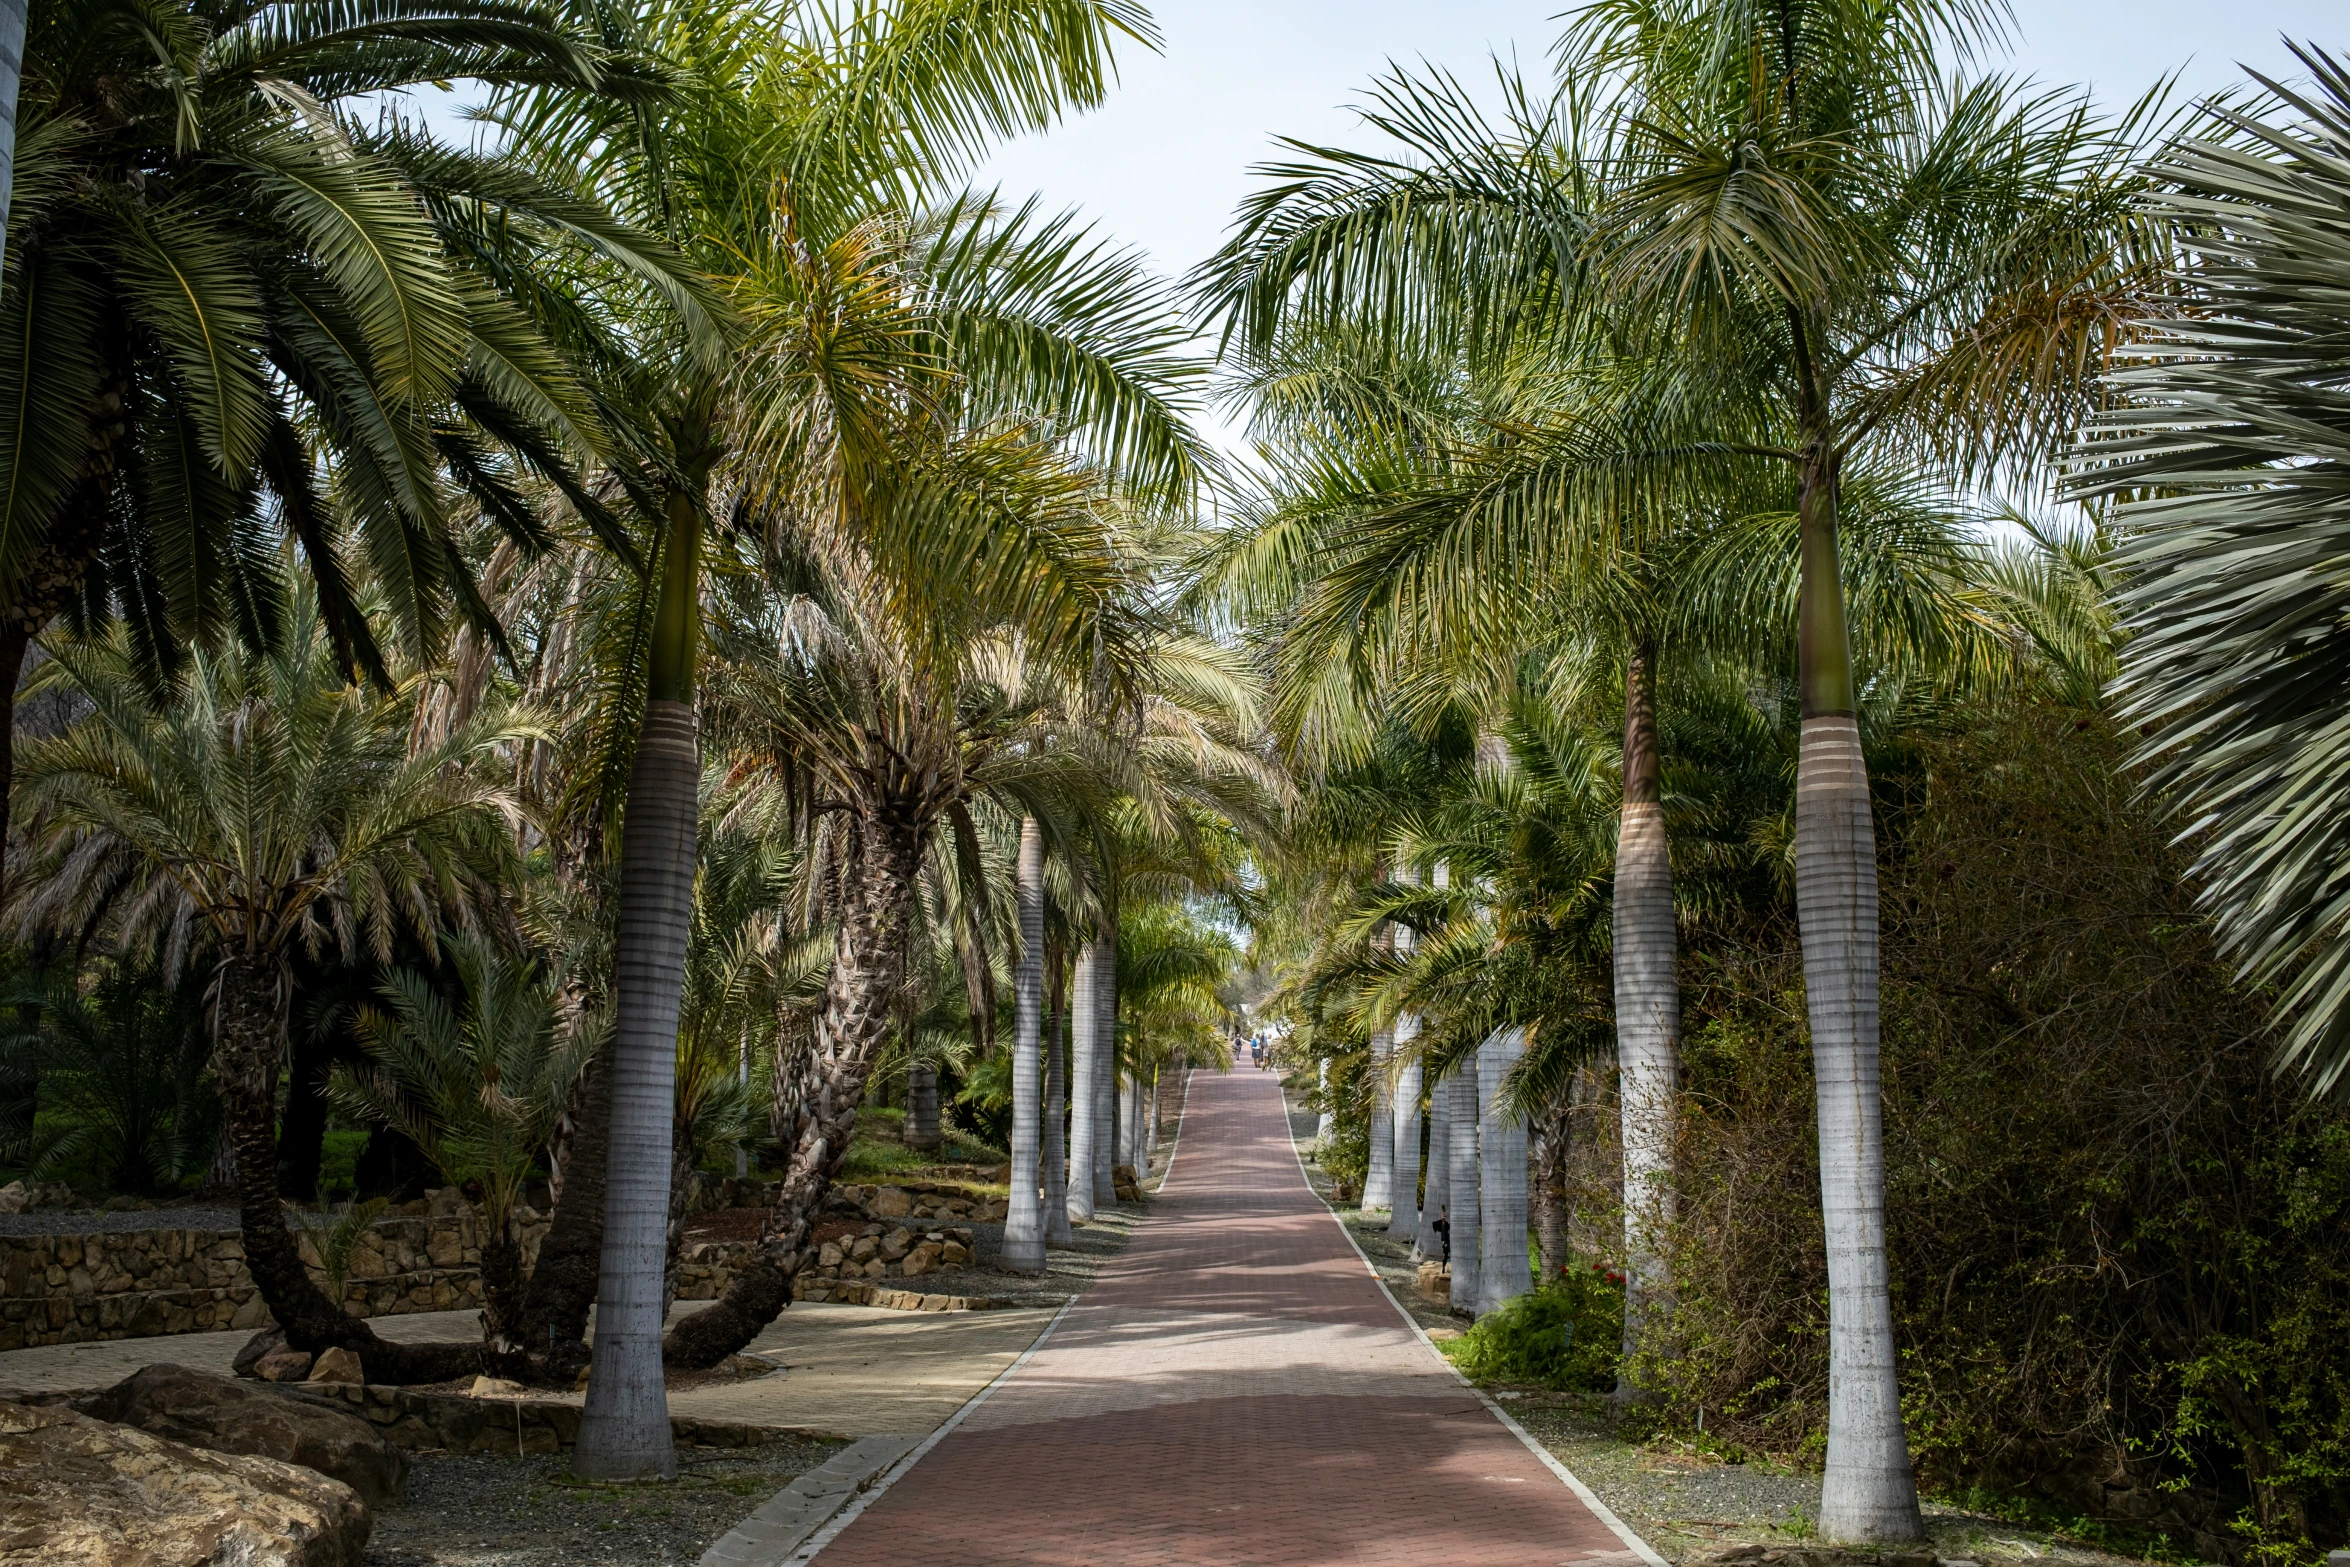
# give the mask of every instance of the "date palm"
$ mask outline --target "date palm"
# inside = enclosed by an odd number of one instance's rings
[[[299,950],[388,959],[398,931],[434,941],[442,926],[475,923],[502,905],[517,812],[498,774],[506,752],[535,731],[513,715],[488,710],[431,745],[411,748],[415,682],[385,692],[346,685],[321,614],[308,594],[292,601],[280,650],[191,654],[178,696],[156,705],[129,630],[118,622],[102,640],[55,642],[33,688],[64,690],[90,706],[87,717],[27,750],[19,814],[36,845],[38,874],[17,897],[25,920],[67,929],[104,928],[126,949],[209,961],[213,1064],[233,1153],[247,1266],[290,1345],[313,1352],[339,1346],[356,1351],[370,1381],[438,1381],[479,1363],[479,1346],[402,1344],[382,1339],[324,1295],[303,1269],[278,1199],[275,1093],[293,995],[288,963]]]

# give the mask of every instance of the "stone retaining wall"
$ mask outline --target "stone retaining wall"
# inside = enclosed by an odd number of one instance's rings
[[[0,1237],[0,1351],[66,1342],[261,1328],[272,1321],[245,1267],[243,1244],[235,1231],[161,1230]],[[817,1229],[824,1245],[809,1278],[824,1281],[832,1293],[801,1298],[847,1300],[849,1282],[908,1278],[968,1263],[974,1250],[968,1223],[1000,1222],[1004,1200],[957,1184],[915,1180],[893,1185],[843,1185],[830,1193]],[[479,1235],[473,1210],[454,1189],[443,1189],[377,1220],[353,1248],[343,1293],[347,1308],[360,1317],[479,1307]],[[678,1297],[687,1300],[715,1299],[747,1258],[752,1242],[689,1242],[680,1253]],[[776,1184],[727,1180],[714,1194],[746,1203],[774,1199]],[[548,1221],[525,1207],[521,1237],[526,1265],[533,1262]],[[296,1240],[316,1282],[326,1288],[312,1231],[297,1229]]]

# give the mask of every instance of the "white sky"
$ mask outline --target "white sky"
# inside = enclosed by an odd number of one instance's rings
[[[1076,206],[1115,237],[1146,249],[1163,270],[1181,272],[1212,252],[1251,181],[1249,166],[1275,154],[1274,135],[1338,145],[1372,145],[1346,107],[1390,61],[1415,68],[1424,59],[1472,82],[1490,81],[1489,55],[1515,53],[1533,75],[1543,70],[1563,6],[1555,0],[1159,0],[1152,6],[1166,41],[1161,55],[1128,48],[1119,86],[1103,110],[1003,149],[982,177],[1001,182],[1007,198],[1040,192],[1049,206]],[[2350,15],[2337,0],[2014,0],[2019,41],[2008,67],[2052,85],[2087,83],[2112,107],[2124,106],[2168,71],[2183,69],[2182,89],[2199,95],[2237,82],[2239,60],[2279,75],[2294,64],[2278,39],[2281,33],[2350,54]]]

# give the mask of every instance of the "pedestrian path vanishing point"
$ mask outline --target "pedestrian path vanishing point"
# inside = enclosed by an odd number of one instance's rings
[[[1245,1070],[1193,1075],[1177,1159],[1148,1222],[1036,1351],[822,1550],[820,1567],[893,1567],[932,1562],[967,1567],[1308,1567],[1325,1563],[1435,1567],[1637,1567],[1642,1558],[1483,1405],[1407,1325],[1304,1179],[1292,1151],[1275,1075]]]

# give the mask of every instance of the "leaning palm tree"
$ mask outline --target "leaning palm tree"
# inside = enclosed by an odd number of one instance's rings
[[[2340,403],[2350,319],[2338,281],[2350,263],[2350,70],[2329,54],[2297,49],[2315,84],[2301,91],[2259,78],[2272,100],[2260,113],[2220,111],[2205,132],[2170,147],[2156,165],[2152,211],[2173,229],[2182,257],[2165,314],[2116,380],[2126,405],[2098,423],[2073,477],[2077,493],[2123,499],[2110,515],[2123,623],[2119,716],[2146,731],[2142,761],[2201,843],[2196,870],[2222,946],[2256,983],[2273,986],[2286,1023],[2280,1059],[2323,1094],[2350,1080],[2350,929],[2338,891],[2350,786],[2341,731],[2345,593],[2337,562],[2349,418]]]
[[[384,693],[346,685],[315,598],[303,593],[285,610],[287,635],[279,652],[190,653],[180,695],[157,706],[129,629],[117,623],[102,640],[53,642],[33,689],[66,691],[89,706],[87,717],[27,750],[19,815],[38,850],[37,873],[17,899],[27,925],[106,930],[127,949],[210,961],[213,1062],[233,1154],[247,1267],[290,1344],[314,1352],[337,1346],[357,1351],[370,1381],[439,1380],[479,1361],[478,1346],[410,1345],[383,1340],[322,1293],[302,1268],[278,1198],[275,1093],[292,1000],[290,961],[301,950],[388,959],[400,931],[435,941],[441,927],[497,917],[512,864],[516,812],[498,773],[506,751],[536,731],[513,713],[488,710],[429,747],[411,750],[415,684]]]

